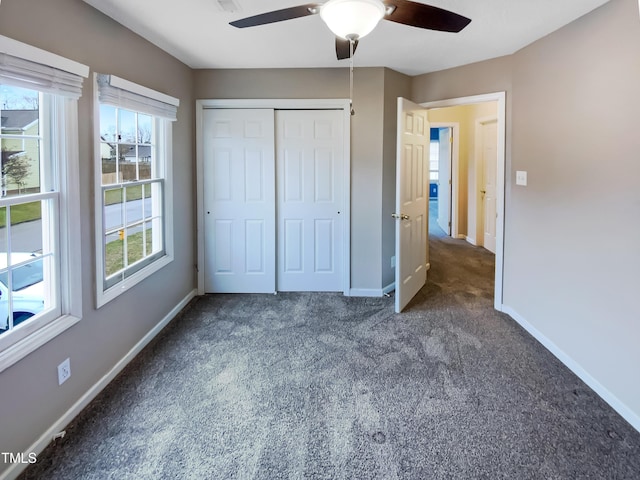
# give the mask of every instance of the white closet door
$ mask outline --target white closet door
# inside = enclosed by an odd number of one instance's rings
[[[274,111],[270,109],[205,109],[203,121],[204,175],[205,255],[205,292],[210,293],[266,293],[275,292],[275,174],[274,148]]]
[[[343,112],[335,110],[288,110],[276,112],[277,185],[278,267],[277,290],[282,291],[342,291],[343,253],[343,159]]]

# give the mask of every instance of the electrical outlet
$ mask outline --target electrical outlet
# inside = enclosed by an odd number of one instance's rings
[[[68,358],[65,360],[60,364],[59,364],[57,368],[58,372],[58,380],[60,386],[63,383],[69,378],[71,374],[70,365],[70,359]]]

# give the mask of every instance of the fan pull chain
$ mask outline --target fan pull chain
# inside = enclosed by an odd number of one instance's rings
[[[349,38],[350,58],[350,113],[352,116],[355,115],[355,111],[353,107],[353,69],[354,61],[353,63],[354,45],[354,38],[350,39]]]

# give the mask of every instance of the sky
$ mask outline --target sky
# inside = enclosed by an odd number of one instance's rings
[[[37,109],[38,105],[38,93],[37,91],[5,85],[0,85],[0,109],[10,110],[29,109]]]

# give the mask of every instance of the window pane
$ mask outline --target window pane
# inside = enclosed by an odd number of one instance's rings
[[[0,332],[10,329],[50,308],[55,307],[57,303],[54,288],[55,267],[52,254],[42,256],[43,250],[52,246],[44,242],[46,225],[46,237],[50,237],[49,231],[51,218],[45,222],[42,213],[53,200],[44,200],[35,202],[20,203],[0,208]],[[12,242],[7,242],[7,235]],[[7,250],[11,244],[11,251]]]
[[[136,143],[136,115],[134,112],[122,109],[117,109],[118,113],[118,141],[124,143]]]
[[[138,162],[139,180],[148,180],[152,178],[152,156],[152,147],[148,145],[140,145],[138,148]]]
[[[2,188],[3,196],[14,196],[29,193],[40,192],[41,177],[40,174],[40,147],[38,139],[14,138],[8,139],[3,137],[2,142]]]
[[[105,235],[104,243],[105,251],[105,270],[106,278],[120,271],[124,268],[124,242],[120,239],[120,234],[124,238],[124,230],[121,230],[122,234],[119,232]]]
[[[152,117],[148,115],[138,114],[138,143],[150,145],[152,142]]]
[[[104,195],[104,210],[103,214],[106,233],[110,233],[123,227],[123,188],[114,189],[105,190]]]
[[[14,252],[25,252],[29,253],[34,252],[41,253],[43,250],[43,233],[42,210],[42,202],[38,201],[15,205],[9,207],[11,228],[10,229],[11,244],[12,248],[11,263],[15,265]]]
[[[105,227],[105,232],[103,242],[104,250],[105,254],[104,263],[105,276],[109,276],[123,269],[124,267],[124,248],[123,244],[124,234],[124,188],[117,188],[115,189],[109,189],[104,191],[104,210],[103,214]]]
[[[128,266],[142,259],[146,256],[145,253],[144,234],[142,224],[138,224],[138,225],[127,228],[127,252]]]
[[[2,134],[28,135],[39,135],[39,91],[4,85],[0,85],[0,108],[2,111]]]
[[[116,116],[116,108],[108,105],[100,105],[100,136],[103,141],[112,143],[117,141]]]
[[[137,181],[136,154],[136,146],[129,144],[118,144],[118,168],[120,176],[123,182],[128,182]]]
[[[102,172],[102,185],[108,185],[122,183],[122,174],[117,169],[117,163],[116,146],[112,144],[104,142],[100,142]]]

